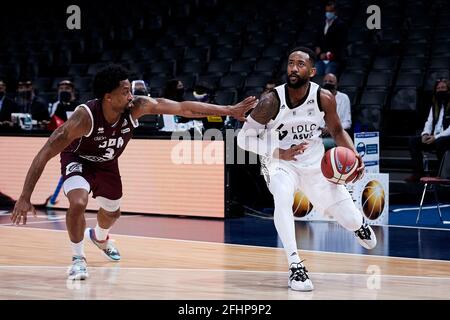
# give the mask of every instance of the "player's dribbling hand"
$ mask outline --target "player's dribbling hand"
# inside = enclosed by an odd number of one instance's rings
[[[354,180],[353,178],[352,184],[359,180],[364,176],[365,166],[364,161],[363,163],[362,157],[358,154],[360,153],[355,153],[356,157],[358,161],[358,168],[356,169],[357,173],[357,174]]]
[[[246,112],[255,107],[257,104],[259,100],[254,96],[249,96],[242,101],[232,106],[231,107],[231,116],[240,121],[246,121],[245,116]]]
[[[22,197],[20,197],[18,201],[16,203],[12,213],[11,218],[12,223],[17,225],[20,224],[21,220],[23,220],[23,224],[25,225],[27,220],[27,212],[32,211],[35,218],[36,216],[36,212],[34,207],[31,203],[30,200],[28,200]]]
[[[283,160],[290,161],[296,160],[296,156],[303,153],[304,151],[307,147],[307,144],[308,143],[304,142],[293,146],[288,149],[283,149],[279,148],[275,149],[273,156],[276,158]]]

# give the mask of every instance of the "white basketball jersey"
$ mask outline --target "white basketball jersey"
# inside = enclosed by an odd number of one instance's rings
[[[310,86],[305,99],[298,106],[291,106],[288,95],[288,91],[286,83],[275,88],[277,94],[280,102],[279,111],[275,119],[270,121],[266,126],[266,130],[274,130],[278,132],[279,142],[280,149],[289,149],[291,146],[306,142],[308,145],[303,154],[297,155],[295,161],[288,162],[298,167],[320,167],[320,162],[324,153],[324,148],[319,128],[323,125],[324,113],[319,108],[318,99],[320,98],[317,91],[321,88],[315,83],[310,81]]]

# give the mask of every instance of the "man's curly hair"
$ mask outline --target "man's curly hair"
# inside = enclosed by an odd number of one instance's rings
[[[120,86],[120,81],[127,80],[129,77],[129,73],[127,69],[120,65],[115,64],[111,64],[98,71],[94,78],[93,85],[93,89],[95,97],[99,99],[102,99],[106,93],[111,93],[112,91]]]

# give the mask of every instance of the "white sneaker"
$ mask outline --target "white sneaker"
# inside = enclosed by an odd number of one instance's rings
[[[72,264],[73,265],[68,268],[68,279],[71,280],[84,280],[88,278],[89,276],[87,270],[87,265],[85,257],[81,256],[73,256],[72,260]]]
[[[355,231],[355,235],[360,245],[367,249],[372,249],[375,247],[377,243],[376,236],[373,230],[370,225],[368,225],[363,219],[363,223],[360,229],[359,229]]]
[[[315,288],[314,287],[311,281],[308,276],[307,271],[304,265],[303,266],[302,262],[299,263],[293,263],[290,265],[289,272],[289,278],[288,285],[292,290],[301,291],[311,291]]]
[[[105,257],[111,261],[115,262],[120,261],[121,257],[121,256],[118,250],[113,243],[113,240],[109,239],[109,234],[106,240],[102,241],[97,240],[95,234],[95,229],[93,228],[86,228],[85,231],[84,237],[90,239],[92,243],[96,245],[102,252]]]

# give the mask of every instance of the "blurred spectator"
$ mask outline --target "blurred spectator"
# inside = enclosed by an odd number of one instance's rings
[[[32,80],[24,79],[18,82],[17,94],[16,101],[19,106],[19,112],[31,114],[32,118],[40,123],[44,124],[48,123],[49,119],[50,119],[48,111],[47,104],[40,98],[35,94],[33,87]]]
[[[132,86],[132,94],[134,95],[149,96],[148,87],[144,80],[133,80],[131,84]]]
[[[337,90],[338,86],[338,82],[336,77],[333,73],[329,73],[324,76],[323,82],[323,88],[328,90],[335,96],[337,108],[337,113],[341,122],[343,129],[347,131],[352,138],[351,126],[352,124],[351,115],[351,104],[348,95],[344,93]],[[326,150],[336,146],[336,145],[327,128],[323,126],[322,131],[323,142]]]
[[[274,89],[279,84],[276,80],[272,79],[265,84],[263,91],[260,96],[261,99],[265,94],[266,94]]]
[[[194,98],[198,101],[207,103],[216,104],[215,100],[215,91],[209,83],[203,82],[199,82],[194,88],[193,94]],[[227,118],[223,116],[209,116],[201,118],[203,125],[203,130],[214,129],[220,129],[218,130],[224,129],[225,122]]]
[[[327,1],[325,8],[325,17],[319,28],[316,32],[315,47],[315,51],[319,59],[316,63],[317,75],[321,76],[328,73],[339,75],[345,62],[345,55],[347,44],[347,26],[337,15],[337,7],[335,1]]]
[[[6,96],[6,85],[4,81],[0,79],[0,126],[12,126],[13,124],[11,120],[11,114],[14,113],[19,112],[17,104],[12,100],[7,97]]]
[[[58,101],[57,101],[50,105],[49,111],[50,117],[56,116],[60,118],[61,120],[66,121],[67,119],[67,112],[73,112],[78,105],[75,96],[75,88],[73,83],[69,80],[64,80],[58,83],[58,89]]]
[[[438,79],[433,89],[432,105],[426,122],[423,131],[420,136],[410,137],[410,150],[413,166],[413,175],[405,179],[410,182],[416,182],[424,175],[423,158],[422,151],[436,151],[439,163],[440,163],[446,150],[450,150],[450,82],[446,79]]]
[[[163,95],[162,95],[164,98],[180,102],[184,100],[184,91],[185,91],[183,82],[177,79],[172,79],[167,81],[166,85],[163,91]]]
[[[185,91],[183,82],[177,79],[171,79],[167,81],[164,89],[162,95],[163,98],[172,100],[180,102],[184,100],[184,91]],[[177,123],[187,123],[193,119],[185,118],[180,116],[165,114],[162,115],[163,118],[164,126],[160,131],[167,131],[171,132],[173,131],[177,131],[178,129]]]

